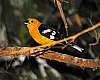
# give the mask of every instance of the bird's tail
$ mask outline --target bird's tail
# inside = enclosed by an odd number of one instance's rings
[[[75,44],[73,44],[66,42],[67,46],[69,46],[79,51],[79,52],[83,52],[85,50],[79,46]]]

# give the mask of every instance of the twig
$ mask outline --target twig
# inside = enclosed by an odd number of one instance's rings
[[[98,35],[99,35],[96,30],[93,31],[95,35],[96,42],[92,43],[89,44],[90,47],[94,46],[98,44],[99,44],[99,39]],[[93,27],[93,24],[90,18],[89,20],[90,23]]]
[[[67,37],[68,35],[68,25],[66,21],[66,20],[63,9],[62,10],[61,1],[60,0],[56,0],[57,5],[60,12],[60,14],[64,23],[67,35],[66,33]]]

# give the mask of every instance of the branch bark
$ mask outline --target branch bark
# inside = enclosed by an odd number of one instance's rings
[[[63,54],[56,52],[48,50],[44,52],[42,52],[39,50],[41,49],[36,49],[33,47],[16,47],[18,48],[12,47],[7,47],[9,48],[1,49],[0,50],[0,56],[13,56],[24,55],[28,56],[31,55],[36,56],[34,55],[39,55],[38,57],[45,58],[43,59],[56,60],[57,61],[66,63],[76,65],[81,67],[82,68],[95,68],[100,67],[100,60],[96,59],[88,59],[80,58],[65,54]],[[36,53],[38,51],[40,51],[40,52]],[[40,55],[38,54],[42,54]]]
[[[47,53],[46,51],[44,55],[40,55],[40,57],[47,59],[54,60],[61,62],[62,62],[75,65],[80,66],[82,68],[95,68],[100,67],[100,60],[96,59],[88,59],[80,58],[69,55],[65,54],[61,54],[57,52],[51,51],[47,51]]]

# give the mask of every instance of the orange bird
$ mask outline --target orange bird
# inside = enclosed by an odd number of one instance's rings
[[[29,18],[26,22],[25,20],[25,24],[27,24],[27,27],[29,31],[29,33],[34,40],[38,43],[42,45],[48,44],[56,41],[57,40],[61,39],[61,37],[60,33],[56,30],[50,27],[49,26],[42,23],[38,20],[33,18]],[[70,46],[79,51],[81,52],[85,49],[79,47],[79,46],[71,44],[69,44]]]

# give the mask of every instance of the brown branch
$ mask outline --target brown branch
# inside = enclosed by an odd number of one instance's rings
[[[80,58],[65,54],[63,54],[56,52],[48,50],[49,51],[41,52],[41,51],[37,53],[34,52],[36,52],[40,50],[41,49],[36,49],[33,47],[19,47],[15,48],[13,47],[9,47],[4,49],[0,48],[0,56],[10,56],[25,55],[29,55],[27,56],[31,55],[35,55],[34,56],[39,54],[43,54],[39,56],[39,57],[51,60],[55,60],[61,62],[68,63],[69,64],[73,64],[79,66],[83,68],[95,68],[100,67],[100,60],[92,59],[88,59]]]
[[[61,54],[57,52],[51,51],[47,51],[47,53],[46,51],[44,55],[40,55],[40,57],[47,59],[54,60],[61,62],[62,62],[75,65],[80,66],[82,68],[95,68],[100,67],[100,60],[94,59],[88,59],[80,58],[69,55],[65,54]]]

